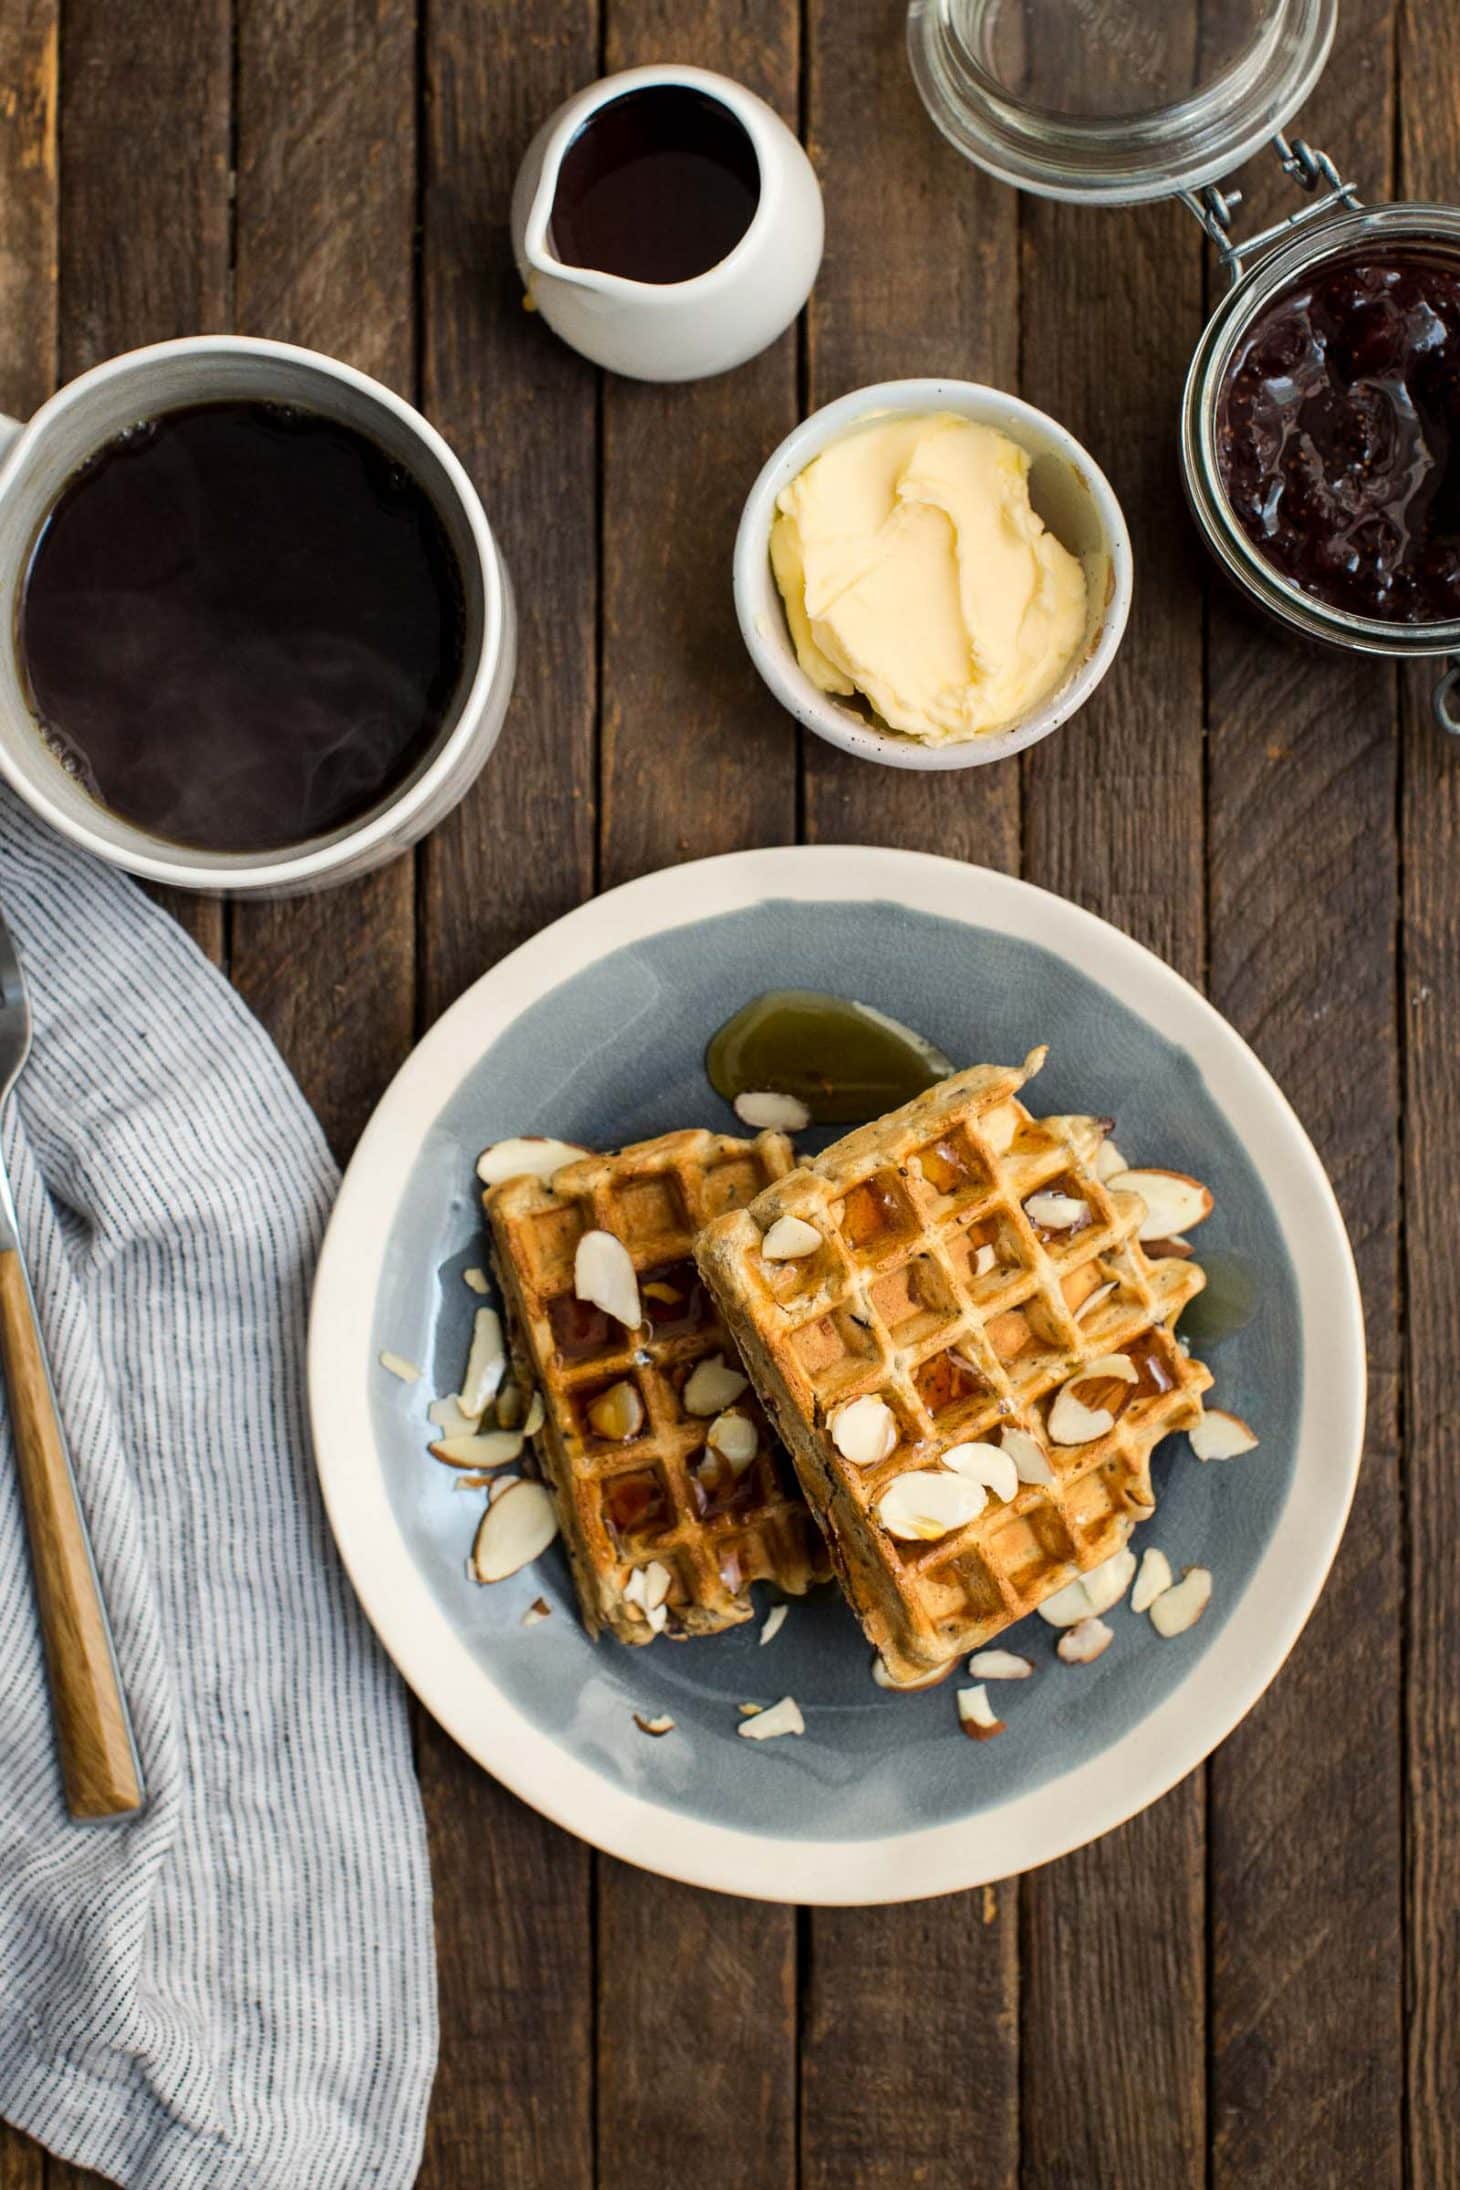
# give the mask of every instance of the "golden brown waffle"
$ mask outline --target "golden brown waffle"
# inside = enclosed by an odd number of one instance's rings
[[[1035,1120],[1014,1097],[1045,1056],[1039,1049],[1020,1068],[976,1067],[947,1080],[776,1181],[748,1207],[714,1220],[696,1243],[696,1257],[761,1397],[779,1426],[850,1600],[896,1681],[912,1681],[983,1644],[1075,1576],[1112,1556],[1154,1506],[1149,1457],[1160,1438],[1197,1420],[1210,1373],[1177,1345],[1172,1329],[1182,1306],[1206,1281],[1194,1260],[1149,1257],[1134,1237],[1145,1210],[1137,1194],[1107,1190],[1091,1166],[1101,1128],[1091,1119]],[[1007,1505],[992,1495],[977,1518],[934,1542],[897,1541],[875,1511],[892,1480],[968,1440],[997,1443],[1006,1424],[1035,1435],[1055,1472],[1050,1485],[1023,1485]],[[1055,1444],[1046,1425],[1056,1395],[1084,1363],[1121,1352],[1138,1368],[1137,1383],[1081,1387],[1081,1399],[1115,1412],[1114,1427],[1086,1445]],[[885,1461],[859,1468],[839,1453],[829,1425],[850,1400],[876,1393],[897,1417],[898,1445]],[[822,1242],[807,1259],[772,1262],[760,1250],[770,1226],[788,1213],[814,1226]],[[1031,1222],[1023,1204],[1043,1189],[1086,1203],[1089,1221],[1060,1233]],[[1077,1320],[1078,1310],[1101,1285],[1114,1288]]]
[[[542,1394],[546,1415],[537,1444],[558,1505],[583,1616],[592,1634],[605,1626],[626,1643],[648,1642],[654,1631],[643,1608],[624,1595],[635,1571],[659,1561],[670,1573],[667,1633],[710,1634],[752,1618],[751,1583],[765,1579],[796,1595],[829,1575],[828,1559],[785,1459],[749,1389],[734,1404],[758,1431],[756,1456],[738,1477],[706,1446],[711,1420],[688,1413],[680,1396],[697,1364],[720,1353],[732,1368],[740,1364],[691,1257],[692,1238],[702,1225],[743,1206],[790,1168],[793,1153],[783,1134],[763,1133],[751,1142],[688,1129],[606,1155],[585,1156],[544,1180],[509,1179],[484,1195],[516,1364]],[[610,1231],[625,1245],[636,1270],[646,1322],[635,1335],[573,1291],[577,1241],[588,1230]],[[625,1380],[637,1391],[644,1416],[638,1433],[618,1442],[597,1433],[588,1417],[596,1401]]]

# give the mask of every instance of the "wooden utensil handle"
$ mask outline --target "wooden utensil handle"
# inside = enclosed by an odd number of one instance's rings
[[[143,1792],[108,1628],[62,1429],[57,1416],[34,1308],[21,1257],[14,1249],[0,1250],[0,1343],[55,1718],[59,1756],[67,1802],[73,1817],[92,1819],[129,1814],[142,1807]]]

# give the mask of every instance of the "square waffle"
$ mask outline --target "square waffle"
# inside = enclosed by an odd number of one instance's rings
[[[609,1155],[585,1155],[546,1180],[524,1177],[505,1181],[484,1195],[517,1370],[540,1390],[546,1411],[536,1444],[557,1503],[583,1617],[594,1636],[606,1627],[625,1643],[648,1643],[656,1630],[643,1604],[634,1600],[634,1574],[658,1561],[669,1573],[666,1632],[683,1636],[715,1633],[753,1617],[750,1584],[765,1579],[796,1595],[829,1575],[827,1557],[787,1463],[750,1389],[733,1403],[758,1431],[756,1455],[737,1475],[706,1445],[711,1420],[687,1412],[681,1394],[697,1365],[719,1354],[735,1370],[741,1365],[691,1256],[699,1227],[747,1204],[791,1167],[790,1143],[776,1132],[745,1141],[697,1129],[674,1132]],[[574,1292],[577,1242],[589,1230],[609,1231],[625,1245],[637,1275],[645,1322],[635,1334]],[[637,1392],[643,1418],[637,1431],[620,1439],[602,1435],[589,1418],[596,1401],[625,1381]]]
[[[1046,1055],[1037,1049],[1020,1068],[972,1067],[773,1182],[752,1204],[711,1221],[696,1243],[696,1257],[761,1397],[784,1436],[846,1592],[895,1682],[916,1682],[996,1635],[1078,1574],[1109,1559],[1154,1507],[1149,1458],[1157,1441],[1198,1419],[1210,1374],[1175,1342],[1175,1318],[1206,1280],[1195,1261],[1147,1255],[1135,1236],[1145,1211],[1138,1194],[1108,1190],[1092,1166],[1102,1130],[1093,1119],[1034,1119],[1015,1096]],[[976,1518],[933,1541],[899,1541],[875,1510],[891,1482],[966,1441],[997,1443],[1005,1425],[1036,1438],[1054,1474],[1049,1485],[1022,1483],[1008,1504],[992,1495]],[[1113,1427],[1084,1445],[1055,1443],[1047,1423],[1056,1395],[1085,1362],[1124,1353],[1138,1378],[1081,1386],[1080,1399],[1115,1413]],[[887,1458],[864,1468],[843,1458],[832,1432],[840,1409],[867,1395],[879,1396],[895,1417],[898,1442]],[[770,1226],[789,1214],[814,1227],[821,1243],[803,1259],[771,1262],[760,1250]],[[1024,1204],[1043,1191],[1085,1204],[1086,1220],[1060,1232],[1032,1220]]]

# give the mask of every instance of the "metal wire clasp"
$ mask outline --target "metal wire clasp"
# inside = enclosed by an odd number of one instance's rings
[[[1343,181],[1332,158],[1300,138],[1290,141],[1280,132],[1271,141],[1283,169],[1313,201],[1249,238],[1235,239],[1231,233],[1232,215],[1243,196],[1241,189],[1224,189],[1213,182],[1197,192],[1183,190],[1178,194],[1216,246],[1221,261],[1234,284],[1243,276],[1244,258],[1258,253],[1296,230],[1316,222],[1338,207],[1356,208],[1361,204],[1355,184]]]

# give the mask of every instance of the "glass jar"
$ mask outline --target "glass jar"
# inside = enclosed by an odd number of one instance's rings
[[[1218,442],[1222,399],[1235,358],[1268,304],[1333,263],[1367,251],[1382,260],[1398,250],[1460,265],[1460,208],[1416,202],[1366,209],[1328,157],[1282,131],[1320,76],[1335,34],[1336,0],[1229,0],[1215,38],[1204,16],[1166,0],[910,0],[909,53],[919,91],[939,129],[968,157],[1006,182],[1046,197],[1115,205],[1179,195],[1212,237],[1233,282],[1203,331],[1187,375],[1180,421],[1181,468],[1188,500],[1207,546],[1235,585],[1283,627],[1324,645],[1398,658],[1453,657],[1434,694],[1435,716],[1445,730],[1460,734],[1460,621],[1388,622],[1329,605],[1288,578],[1260,552],[1238,519],[1223,479]],[[1269,142],[1303,199],[1287,217],[1245,241],[1233,237],[1233,215],[1241,193],[1221,187],[1223,178]]]

